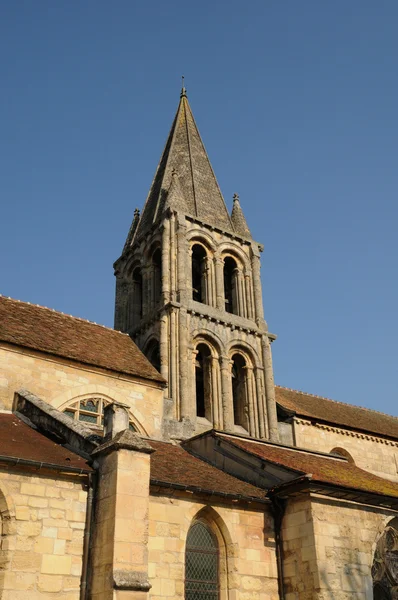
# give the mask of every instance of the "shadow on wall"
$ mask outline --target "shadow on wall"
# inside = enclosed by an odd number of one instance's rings
[[[330,549],[330,555],[325,557],[331,559],[326,569],[320,570],[319,575],[320,583],[319,600],[340,600],[351,599],[353,594],[360,600],[398,600],[398,518],[394,518],[386,526],[378,540],[370,568],[367,554],[358,549],[334,548]]]
[[[317,596],[317,600],[350,600],[353,598],[360,600],[373,600],[373,587],[371,574],[369,564],[364,563],[365,557],[363,552],[356,549],[335,548],[334,551],[338,556],[337,558],[330,556],[330,562],[326,568],[320,568],[319,573],[319,590]]]

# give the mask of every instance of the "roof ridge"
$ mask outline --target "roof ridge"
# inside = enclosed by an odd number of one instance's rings
[[[359,409],[389,417],[389,418],[398,419],[396,416],[363,406],[347,403],[323,396],[314,394],[300,390],[294,389],[279,385],[275,385],[275,387],[289,391],[312,397],[329,401],[338,404],[354,408],[359,408]]]
[[[27,305],[32,306],[55,313],[61,316],[91,324],[108,330],[114,332],[124,335],[128,335],[128,334],[112,328],[89,320],[62,312],[48,307],[14,298],[0,294],[0,298],[14,302]]]

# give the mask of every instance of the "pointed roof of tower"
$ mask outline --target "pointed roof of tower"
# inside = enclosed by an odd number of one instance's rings
[[[207,223],[233,232],[231,220],[203,143],[190,108],[185,88],[183,87],[181,93],[179,105],[160,161],[140,219],[137,235],[148,229],[161,215],[166,205],[196,217]]]
[[[246,237],[251,237],[251,233],[243,213],[240,203],[239,196],[238,194],[234,194],[233,199],[233,206],[231,216],[231,220],[235,231],[239,234]]]

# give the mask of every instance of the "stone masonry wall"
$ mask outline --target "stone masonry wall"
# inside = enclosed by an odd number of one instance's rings
[[[278,591],[273,524],[268,507],[259,505],[241,506],[212,503],[212,509],[203,503],[193,501],[182,493],[168,497],[151,495],[149,509],[149,579],[152,585],[149,595],[150,600],[162,600],[184,598],[184,569],[185,543],[190,525],[198,514],[209,524],[219,540],[220,558],[220,600],[279,600]]]
[[[286,595],[286,600],[313,600],[315,597],[317,562],[311,506],[311,499],[307,496],[300,496],[288,502],[282,524],[283,555],[284,571],[284,583]]]
[[[391,511],[315,496],[306,495],[290,500],[287,506],[282,528],[284,555],[284,581],[287,600],[373,600],[371,569],[376,543],[386,524],[394,515]]]
[[[329,426],[313,425],[308,421],[298,418],[294,423],[297,446],[328,453],[333,449],[338,447],[343,448],[349,452],[358,467],[394,481],[398,481],[398,443],[377,437]]]
[[[19,388],[26,388],[56,408],[61,408],[66,404],[80,397],[89,395],[105,397],[112,401],[124,403],[128,405],[133,416],[137,422],[137,428],[140,432],[157,437],[160,433],[163,402],[163,391],[154,384],[146,384],[121,375],[104,372],[88,366],[77,365],[57,357],[48,357],[19,348],[14,350],[7,347],[0,347],[0,408],[11,410],[14,394]]]
[[[86,492],[83,487],[83,482],[70,478],[53,479],[50,475],[44,476],[18,473],[11,471],[0,472],[0,511],[2,516],[0,526],[2,534],[0,538],[0,599],[5,600],[78,600],[82,566],[82,553],[86,511]]]
[[[313,499],[312,508],[314,533],[318,566],[317,579],[318,594],[316,598],[321,600],[373,600],[373,588],[371,570],[376,543],[386,524],[396,514],[386,510],[319,498]]]

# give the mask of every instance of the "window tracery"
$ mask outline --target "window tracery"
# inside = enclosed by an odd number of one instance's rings
[[[398,600],[398,518],[394,518],[385,529],[377,544],[372,567],[373,589],[373,596],[374,600]]]
[[[72,419],[83,422],[87,425],[96,427],[103,428],[103,422],[104,416],[103,414],[105,406],[112,402],[100,397],[91,397],[78,400],[73,402],[63,409],[63,413]],[[133,431],[138,431],[131,419],[128,428]]]

